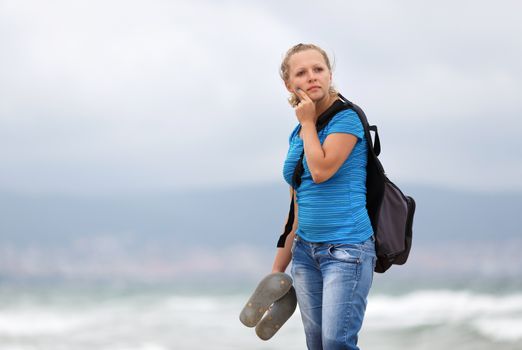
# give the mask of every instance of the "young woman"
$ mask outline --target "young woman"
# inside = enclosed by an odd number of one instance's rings
[[[366,177],[367,147],[362,124],[354,111],[349,109],[342,110],[335,115],[323,129],[317,132],[316,125],[317,119],[335,103],[340,104],[338,94],[332,85],[332,74],[330,62],[324,50],[312,44],[298,44],[288,51],[281,65],[281,76],[287,89],[291,94],[289,101],[294,108],[299,123],[290,136],[290,144],[283,171],[285,180],[290,184],[290,191],[296,213],[293,228],[284,241],[284,246],[277,249],[272,272],[284,272],[292,260],[291,272],[304,327],[308,349],[317,350],[357,349],[358,333],[362,325],[376,260],[373,231],[366,207]],[[302,182],[296,187],[292,177],[304,149]]]

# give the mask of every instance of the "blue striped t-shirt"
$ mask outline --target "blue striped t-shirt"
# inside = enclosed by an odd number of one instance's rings
[[[304,158],[304,171],[301,184],[298,188],[296,194],[298,209],[298,228],[296,233],[305,240],[311,242],[350,243],[361,243],[370,237],[373,233],[371,224],[366,207],[366,181],[367,145],[362,124],[354,110],[348,109],[339,112],[333,117],[325,128],[317,134],[322,145],[328,135],[334,133],[347,133],[355,135],[358,139],[348,158],[331,178],[324,182],[317,184],[313,182],[306,160],[306,154]],[[303,142],[299,135],[300,124],[291,133],[289,140],[289,150],[284,164],[283,173],[286,182],[292,185],[292,174],[303,150]]]

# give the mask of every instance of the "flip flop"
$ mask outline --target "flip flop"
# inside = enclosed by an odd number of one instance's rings
[[[292,286],[292,280],[290,276],[284,273],[279,272],[269,274],[261,280],[254,292],[240,313],[240,320],[245,326],[250,327],[256,326],[270,306],[276,301],[280,299],[289,291]]]
[[[257,336],[263,340],[269,340],[293,314],[297,305],[297,300],[295,290],[292,286],[291,289],[279,300],[275,301],[261,321],[257,325],[255,329]]]

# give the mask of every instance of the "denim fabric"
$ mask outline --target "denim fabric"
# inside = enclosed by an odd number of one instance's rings
[[[292,251],[293,255],[291,272],[293,279],[305,332],[308,350],[323,350],[357,349],[358,333],[362,325],[367,303],[367,298],[373,279],[373,271],[376,263],[375,244],[373,236],[364,242],[358,244],[314,243],[305,241],[297,235],[293,242]]]

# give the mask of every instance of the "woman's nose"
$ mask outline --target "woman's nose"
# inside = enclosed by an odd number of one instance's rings
[[[309,73],[309,77],[308,78],[309,82],[315,81],[317,79],[315,74],[313,71]]]

